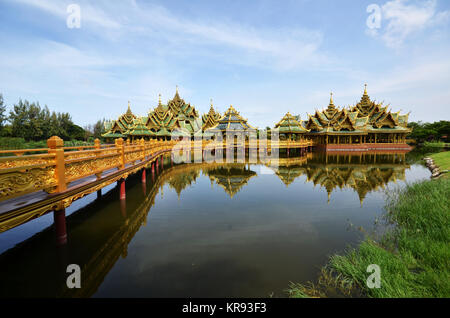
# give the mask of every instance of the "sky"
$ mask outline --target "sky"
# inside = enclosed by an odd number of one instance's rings
[[[198,0],[180,1],[98,0],[94,1],[70,0],[0,0],[0,89],[9,110],[20,98],[46,105],[52,110],[70,113],[75,123],[81,126],[94,123],[100,118],[115,119],[126,111],[129,100],[134,114],[144,116],[158,104],[158,93],[164,102],[172,98],[178,84],[180,96],[202,113],[208,111],[211,98],[215,108],[223,112],[232,104],[252,125],[262,128],[275,125],[287,111],[307,120],[307,114],[326,107],[332,91],[335,105],[342,107],[353,105],[360,100],[365,84],[371,98],[389,105],[393,111],[410,112],[410,121],[426,121],[450,120],[450,0],[368,0],[290,0]]]

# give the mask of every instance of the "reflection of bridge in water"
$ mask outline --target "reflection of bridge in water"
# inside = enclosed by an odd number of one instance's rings
[[[24,290],[39,296],[87,297],[95,294],[107,275],[121,256],[126,257],[129,243],[142,226],[146,226],[146,220],[158,194],[162,193],[163,186],[167,185],[175,190],[178,196],[191,185],[196,182],[201,173],[221,187],[231,198],[237,193],[258,173],[252,170],[249,163],[234,163],[230,164],[218,163],[200,163],[172,165],[167,157],[163,169],[153,179],[151,183],[141,182],[140,178],[132,178],[130,182],[141,183],[142,187],[130,187],[129,197],[134,200],[115,200],[120,189],[119,185],[85,207],[67,217],[69,239],[66,245],[54,248],[54,234],[51,227],[0,255],[0,270],[2,274],[2,285],[0,289],[0,295],[5,296],[23,295]],[[354,189],[362,201],[368,192],[374,191],[392,181],[404,179],[405,171],[410,166],[405,163],[405,154],[373,155],[368,154],[364,157],[350,156],[328,156],[321,154],[308,154],[307,156],[292,158],[281,158],[278,167],[273,167],[275,173],[287,187],[299,177],[306,176],[307,181],[325,187],[329,193],[338,188],[348,187]],[[73,263],[79,264],[83,274],[82,288],[69,290],[65,286],[66,266]],[[117,213],[112,214],[110,209],[98,209],[106,204],[114,206]],[[45,269],[42,275],[36,275],[35,271],[23,270],[27,268]],[[77,246],[72,246],[72,242],[77,242]],[[86,238],[86,231],[91,234]],[[81,245],[84,249],[75,248]],[[17,264],[23,264],[21,269]],[[37,293],[36,286],[40,289]]]

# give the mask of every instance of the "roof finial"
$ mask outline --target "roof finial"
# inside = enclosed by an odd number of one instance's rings
[[[128,114],[131,113],[130,102],[129,100],[128,103],[128,107],[127,112]]]
[[[364,84],[365,88],[364,91],[364,95],[367,95],[367,84]]]
[[[159,92],[158,97],[159,95],[159,100],[158,105],[161,105],[161,95]]]
[[[330,105],[333,105],[333,94],[334,93],[330,92]]]
[[[213,100],[211,97],[210,102],[210,106],[213,107]]]

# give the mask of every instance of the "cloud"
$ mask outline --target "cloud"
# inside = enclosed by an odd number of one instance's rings
[[[381,38],[385,45],[391,48],[397,48],[401,47],[407,38],[425,29],[442,25],[448,21],[450,16],[450,11],[446,11],[436,12],[436,0],[419,1],[401,0],[393,0],[385,3],[381,8],[382,19],[381,23],[382,25],[381,29],[368,29],[366,33],[372,36]]]
[[[258,28],[233,21],[218,21],[205,18],[198,20],[174,14],[161,5],[145,3],[139,6],[134,0],[117,2],[113,7],[109,2],[98,1],[94,6],[84,1],[77,1],[81,9],[81,31],[95,34],[102,40],[118,43],[124,41],[132,42],[146,49],[152,48],[154,53],[167,56],[190,55],[206,58],[216,59],[229,64],[261,67],[272,69],[287,70],[328,64],[329,59],[320,49],[324,35],[319,31],[296,27],[271,28]],[[66,8],[70,2],[66,1],[32,0],[17,0],[22,4],[42,10],[63,20],[67,18]]]

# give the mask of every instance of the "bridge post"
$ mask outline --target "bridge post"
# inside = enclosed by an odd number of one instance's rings
[[[65,172],[64,151],[63,146],[64,142],[60,137],[54,136],[47,140],[47,144],[49,148],[48,153],[55,155],[55,175],[57,187],[56,191],[59,192],[65,191],[67,187],[65,179]]]
[[[144,161],[145,159],[145,142],[143,138],[140,139],[140,144],[142,152],[142,159],[140,160]]]
[[[126,179],[120,179],[120,200],[125,200],[126,198],[125,180]]]
[[[65,209],[61,209],[53,212],[56,243],[58,247],[67,243],[66,220],[65,213]]]
[[[125,164],[124,149],[124,142],[122,138],[119,138],[115,140],[115,145],[118,150],[118,152],[120,155],[120,169],[121,169],[125,168]]]
[[[47,144],[49,149],[47,153],[55,155],[55,167],[56,191],[58,192],[62,192],[66,190],[67,186],[65,178],[65,174],[64,149],[63,150],[64,141],[60,138],[56,136],[53,136],[47,140]],[[56,240],[56,244],[59,246],[66,244],[67,240],[66,226],[65,213],[65,209],[60,205],[58,206],[60,207],[53,211],[55,232]]]

